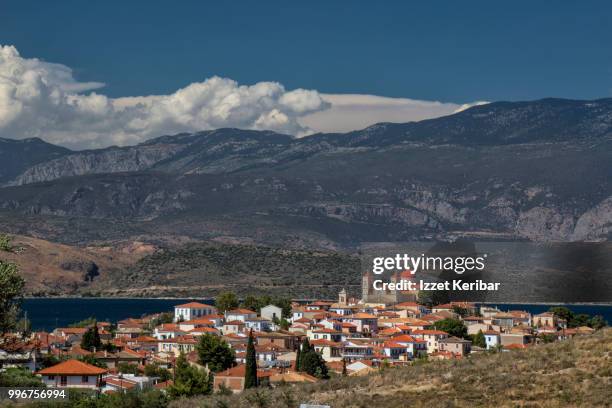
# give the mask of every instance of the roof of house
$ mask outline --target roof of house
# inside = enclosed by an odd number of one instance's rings
[[[371,314],[365,313],[355,313],[355,314],[348,316],[348,318],[353,319],[377,319],[377,317]]]
[[[232,320],[234,321],[225,322],[224,325],[245,325],[245,323],[243,321],[239,320]]]
[[[453,305],[449,303],[445,304],[442,304],[433,306],[432,309],[447,309],[452,310],[454,306],[454,305]]]
[[[227,311],[226,314],[256,314],[256,312],[248,309],[242,308],[237,308],[239,309],[235,309]]]
[[[209,309],[215,309],[215,307],[213,306],[197,302],[190,302],[188,303],[182,304],[174,306],[176,308],[181,308],[200,309],[204,309],[202,308]]]
[[[104,374],[108,370],[98,367],[73,359],[74,360],[68,360],[53,366],[41,370],[37,372],[37,374],[46,375],[97,375]]]
[[[209,327],[200,327],[187,331],[190,333],[202,333],[219,334],[219,330]]]
[[[393,336],[392,340],[395,342],[415,342],[417,339],[409,335],[403,334],[401,335]]]
[[[316,340],[311,340],[309,343],[314,346],[319,346],[338,347],[342,347],[344,343],[339,342],[336,342],[325,339],[314,339]]]
[[[449,334],[445,332],[440,330],[415,330],[410,334],[421,335],[447,335]]]
[[[441,343],[470,343],[471,345],[471,341],[464,339],[459,338],[454,336],[453,336],[443,339],[440,340]]]
[[[275,374],[270,377],[270,382],[276,382],[291,383],[304,382],[313,383],[319,380],[315,377],[306,373],[300,372],[291,371],[287,371],[287,372]]]
[[[215,374],[215,378],[228,377],[237,377],[244,378],[246,371],[246,364],[241,364],[236,366],[220,372]],[[274,372],[265,371],[261,370],[257,370],[257,378],[273,376]]]
[[[57,328],[56,331],[61,332],[68,334],[83,334],[89,329],[87,328],[79,328],[75,327],[73,328]]]

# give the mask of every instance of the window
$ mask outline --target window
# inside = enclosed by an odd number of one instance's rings
[[[48,378],[48,380],[52,381],[55,380],[55,375],[49,375]]]
[[[67,376],[61,376],[60,379],[60,385],[62,386],[66,386],[67,384]]]
[[[89,381],[89,380],[88,376],[84,375],[83,377],[82,375],[82,383],[88,383]]]

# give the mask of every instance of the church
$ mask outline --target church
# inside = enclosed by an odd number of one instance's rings
[[[375,290],[372,283],[376,280],[381,280],[384,282],[397,283],[403,280],[413,280],[414,276],[409,269],[403,271],[385,272],[380,275],[375,275],[370,271],[366,271],[362,276],[362,303],[387,304],[392,304],[412,301],[416,301],[418,297],[418,291],[402,290]]]

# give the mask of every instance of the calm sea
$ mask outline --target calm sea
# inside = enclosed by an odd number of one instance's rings
[[[119,299],[97,298],[32,298],[23,300],[22,309],[27,312],[28,319],[32,322],[33,329],[49,331],[56,327],[65,327],[70,324],[94,316],[97,320],[115,322],[130,317],[139,317],[149,314],[163,312],[173,312],[173,306],[196,300],[201,303],[214,304],[214,300],[208,299]]]
[[[173,306],[195,300],[193,299],[128,299],[84,298],[38,298],[24,300],[22,307],[27,313],[34,329],[49,331],[56,327],[65,327],[70,324],[93,316],[100,321],[108,321],[115,322],[130,317],[140,317],[146,314],[173,311]],[[585,313],[591,315],[600,314],[612,325],[612,305],[565,305],[576,313]],[[524,310],[534,313],[544,312],[554,305],[504,304],[498,305],[501,310]],[[210,304],[214,302],[210,299],[194,299],[200,302]]]

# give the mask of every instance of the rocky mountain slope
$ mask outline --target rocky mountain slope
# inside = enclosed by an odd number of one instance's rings
[[[259,242],[335,248],[365,241],[388,240],[394,241],[463,235],[508,239],[553,240],[593,240],[610,239],[612,227],[612,99],[581,101],[549,99],[531,102],[503,102],[474,107],[447,117],[403,124],[379,124],[363,130],[344,134],[320,134],[300,139],[274,133],[228,129],[161,137],[136,146],[76,152],[55,152],[22,167],[0,162],[0,172],[13,175],[0,190],[0,228],[26,234],[39,233],[69,243],[137,234],[186,236],[201,239],[228,237],[243,242]]]
[[[40,163],[47,162],[71,153],[69,149],[47,143],[40,139],[34,138],[19,140],[0,138],[0,184],[11,182],[15,178]]]

